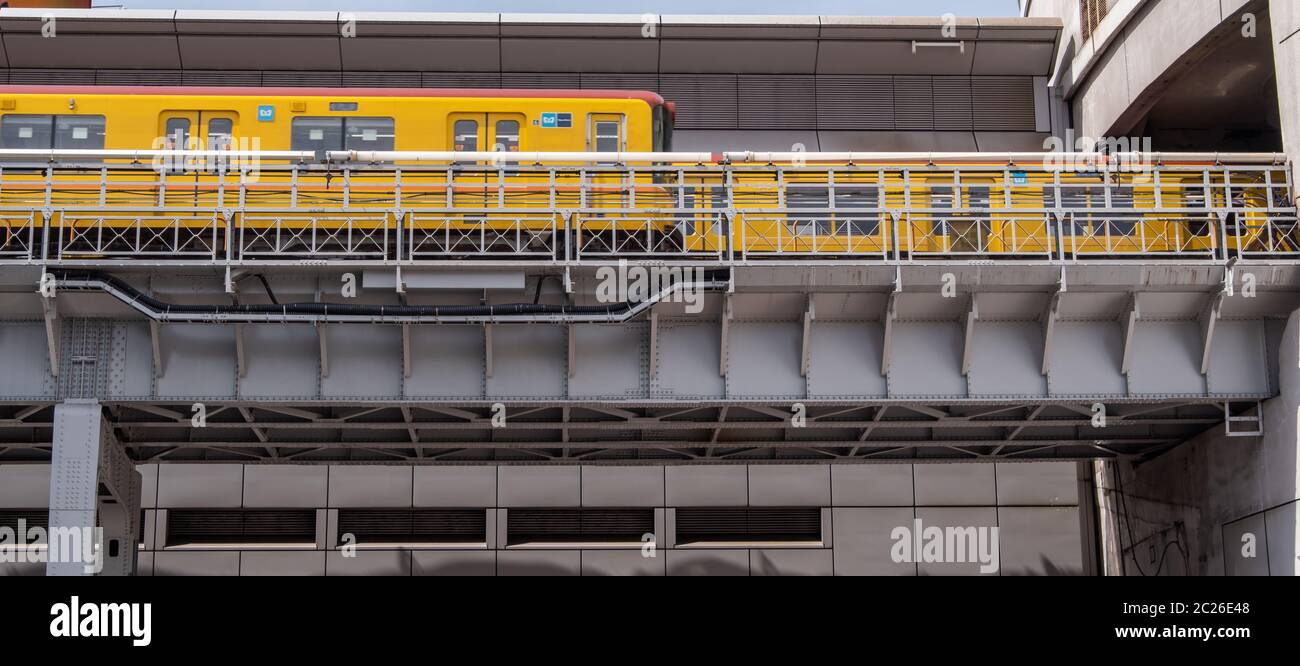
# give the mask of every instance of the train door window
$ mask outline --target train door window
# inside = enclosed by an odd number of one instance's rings
[[[810,209],[807,214],[791,216],[792,232],[797,235],[825,235],[832,232],[832,224],[829,214],[824,211],[829,208],[829,190],[825,187],[813,187],[786,185],[786,207],[791,210]]]
[[[1135,193],[1133,187],[1112,187],[1111,196],[1111,209],[1126,212],[1112,213],[1106,215],[1109,232],[1111,236],[1131,236],[1135,233],[1138,218],[1135,207]],[[1100,205],[1105,206],[1104,192]]]
[[[393,118],[383,117],[348,117],[345,122],[345,149],[352,150],[389,151],[394,150],[395,140],[395,123]]]
[[[615,121],[596,121],[594,125],[594,147],[596,152],[619,152],[622,145],[620,123]]]
[[[55,117],[54,140],[54,148],[61,149],[99,150],[104,148],[105,142],[105,117],[98,115],[60,115]]]
[[[517,120],[497,120],[494,125],[494,150],[510,152],[516,152],[520,150],[520,122]]]
[[[291,133],[291,150],[298,151],[327,151],[344,149],[344,119],[340,117],[299,117],[293,119]]]
[[[473,152],[478,151],[479,125],[478,121],[469,119],[459,119],[454,122],[453,127],[453,150],[461,152]]]
[[[191,122],[189,118],[181,117],[172,117],[166,119],[164,125],[164,149],[173,150],[184,150],[188,145],[191,126]]]
[[[212,150],[229,150],[233,147],[234,141],[233,131],[234,127],[233,119],[229,118],[213,118],[208,121],[207,149]]]
[[[8,114],[0,118],[0,148],[13,149],[49,149],[52,145],[54,116],[46,115],[16,114]]]

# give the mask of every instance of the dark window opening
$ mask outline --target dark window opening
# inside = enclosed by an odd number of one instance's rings
[[[0,120],[0,148],[11,149],[54,149],[99,150],[105,147],[105,117],[101,115],[54,115],[6,114]]]
[[[0,542],[0,546],[7,547],[17,546],[17,542],[21,541],[28,545],[45,542],[34,538],[25,538],[35,528],[48,529],[48,522],[49,512],[45,509],[0,509],[0,528],[6,528],[13,531],[13,541],[8,540]],[[20,520],[21,526],[24,531],[20,533]]]
[[[676,512],[676,544],[683,545],[710,543],[791,543],[814,544],[822,542],[821,509],[816,507],[792,508],[745,507],[722,507],[718,508],[679,508]]]
[[[314,545],[316,541],[316,511],[312,509],[290,510],[213,510],[173,509],[168,512],[166,546],[181,546],[254,544]]]
[[[486,543],[486,509],[340,509],[338,517],[339,545],[394,544],[455,544]]]
[[[654,534],[654,510],[650,508],[618,509],[508,509],[507,514],[507,545],[586,543],[640,544],[645,534]]]

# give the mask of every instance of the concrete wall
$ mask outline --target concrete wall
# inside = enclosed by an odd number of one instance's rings
[[[1284,143],[1293,163],[1300,161],[1300,3],[1293,0],[1272,0],[1270,6],[1276,73]]]
[[[194,464],[143,465],[144,546],[139,561],[140,575],[827,575],[965,575],[977,573],[977,565],[895,563],[890,556],[892,530],[918,518],[931,525],[1000,527],[1000,575],[1081,574],[1089,569],[1079,504],[1079,465],[1068,463],[927,465],[534,466],[325,466]],[[654,507],[657,519],[656,557],[644,558],[640,549],[504,547],[505,519],[512,507]],[[488,512],[488,543],[477,547],[361,550],[351,559],[334,547],[337,509],[345,507],[412,508],[481,508]],[[173,508],[315,508],[319,514],[316,548],[203,549],[166,547],[166,513]],[[675,509],[705,506],[820,507],[824,541],[819,547],[677,547],[673,542]],[[0,466],[0,509],[44,507],[48,491],[48,466]],[[0,574],[41,574],[40,568],[0,564]]]
[[[1297,502],[1300,492],[1300,466],[1297,409],[1300,404],[1300,313],[1291,317],[1281,340],[1279,359],[1280,396],[1263,403],[1263,437],[1228,437],[1221,425],[1155,460],[1135,465],[1122,462],[1100,474],[1097,485],[1108,495],[1103,514],[1107,532],[1122,544],[1125,561],[1116,574],[1147,575],[1296,575],[1300,544],[1296,541]],[[1255,546],[1253,555],[1248,547],[1251,540]],[[1250,428],[1248,422],[1234,427]]]

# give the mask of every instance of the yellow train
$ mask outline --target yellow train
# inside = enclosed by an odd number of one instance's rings
[[[1266,210],[1290,206],[1289,179],[1282,165],[1227,170],[1207,161],[1136,170],[1060,169],[974,157],[946,162],[899,158],[806,164],[796,161],[721,166],[640,161],[633,169],[605,164],[556,163],[501,169],[483,162],[423,169],[387,161],[340,175],[336,164],[260,169],[255,180],[168,164],[162,175],[105,158],[96,163],[108,169],[60,169],[51,185],[40,165],[6,167],[0,174],[0,209],[58,209],[51,226],[75,238],[85,225],[161,227],[178,222],[172,211],[238,210],[231,223],[242,229],[334,224],[333,219],[366,229],[398,226],[392,215],[350,216],[349,210],[401,210],[405,229],[470,239],[472,232],[517,235],[511,249],[542,236],[571,235],[577,247],[609,254],[784,254],[956,256],[1143,255],[1177,252],[1222,253],[1227,249],[1295,252],[1294,224],[1277,226]],[[0,86],[0,149],[81,151],[170,149],[236,151],[301,151],[323,157],[331,152],[531,152],[670,153],[675,108],[655,93],[631,91]],[[183,225],[211,224],[201,212]]]

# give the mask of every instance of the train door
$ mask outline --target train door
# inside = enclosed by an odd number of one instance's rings
[[[159,136],[162,137],[159,148],[170,150],[229,150],[234,148],[236,142],[237,114],[226,111],[169,111],[163,113],[160,119]]]

